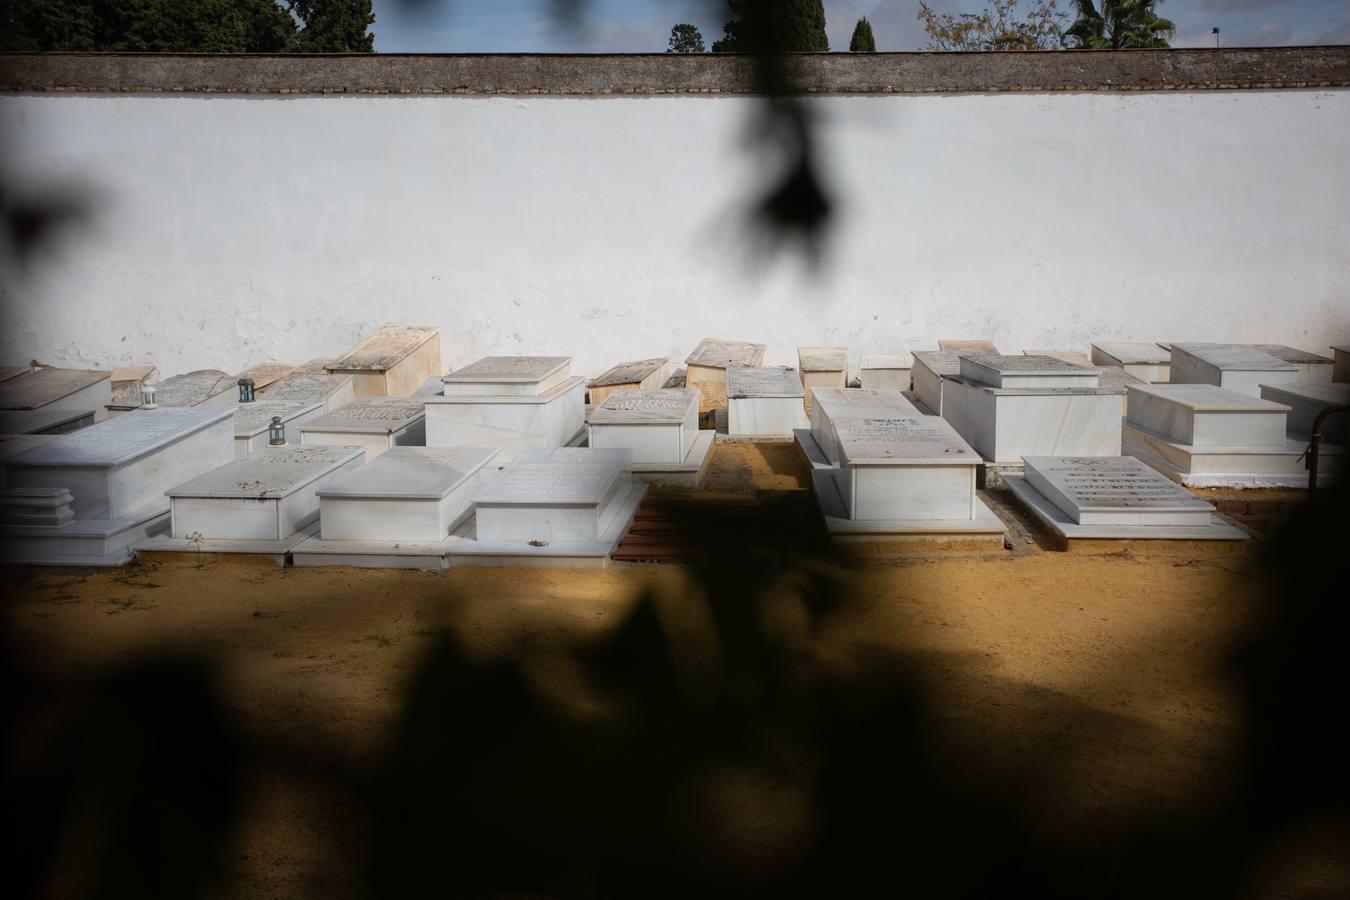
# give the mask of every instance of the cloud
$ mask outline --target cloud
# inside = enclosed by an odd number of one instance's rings
[[[1268,21],[1223,34],[1223,45],[1230,47],[1250,47],[1287,45],[1292,41],[1294,30],[1289,23],[1281,21]]]

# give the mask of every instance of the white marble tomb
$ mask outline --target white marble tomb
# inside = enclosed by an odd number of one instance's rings
[[[353,376],[346,374],[326,374],[321,371],[317,373],[297,369],[274,383],[258,396],[260,400],[305,403],[321,402],[326,412],[333,412],[354,402],[356,398]]]
[[[630,480],[631,451],[622,449],[565,448],[525,448],[497,479],[476,497],[474,518],[455,532],[465,538],[451,548],[451,564],[604,565],[631,520],[648,487]]]
[[[588,415],[588,446],[597,449],[627,449],[632,451],[630,474],[635,480],[668,486],[696,487],[708,460],[714,435],[712,431],[699,431],[699,393],[697,389],[626,390],[610,394],[603,403],[592,408]]]
[[[221,408],[233,407],[238,401],[237,379],[231,376],[215,375],[196,375],[187,374],[173,376],[156,384],[155,403],[161,408],[188,408],[192,407]],[[133,395],[108,405],[109,413],[121,413],[140,408],[141,398]]]
[[[55,435],[76,431],[94,424],[95,414],[92,410],[57,408],[49,407],[33,410],[0,410],[0,434]]]
[[[409,397],[429,377],[442,372],[440,330],[433,326],[386,325],[362,341],[345,354],[324,366],[328,374],[346,374],[354,377],[354,389],[357,397]]]
[[[804,388],[795,370],[780,368],[740,367],[727,370],[728,432],[729,436],[791,438],[795,429],[807,427],[804,403]]]
[[[11,410],[64,409],[83,411],[102,410],[111,400],[111,371],[53,368],[39,368],[26,375],[0,383],[0,409]]]
[[[942,415],[988,462],[1009,466],[1020,466],[1022,457],[1030,455],[1119,455],[1121,435],[1121,388],[1101,387],[1098,370],[1044,357],[978,355],[960,358],[961,377],[945,377]]]
[[[337,410],[321,413],[299,425],[299,443],[306,445],[351,445],[364,447],[368,461],[395,447],[426,445],[426,412],[422,399],[376,396],[364,396]],[[294,442],[295,438],[288,433],[288,442]]]
[[[1308,478],[1302,458],[1306,443],[1286,437],[1288,406],[1209,384],[1154,384],[1129,387],[1129,409],[1122,436],[1123,453],[1139,458],[1174,481],[1189,486],[1272,487],[1305,487]],[[1324,444],[1322,450],[1328,459],[1322,477],[1330,482],[1345,449],[1334,444]]]
[[[1336,383],[1350,383],[1350,345],[1333,346],[1333,371],[1332,380]]]
[[[1208,384],[1238,391],[1253,397],[1259,397],[1261,384],[1282,384],[1297,383],[1300,379],[1298,367],[1244,344],[1200,343],[1172,343],[1169,384]]]
[[[813,470],[813,485],[829,531],[836,540],[871,541],[926,539],[995,540],[1001,545],[1005,527],[978,495],[975,481],[981,457],[940,417],[922,416],[843,418],[832,420],[839,447],[840,466]]]
[[[1334,359],[1311,352],[1283,345],[1261,344],[1253,344],[1251,348],[1272,356],[1294,366],[1299,371],[1299,380],[1304,383],[1332,383]]]
[[[1168,382],[1170,369],[1170,352],[1155,343],[1145,342],[1095,342],[1090,345],[1092,363],[1097,366],[1118,367],[1144,382]]]
[[[1089,354],[1079,351],[1036,349],[1023,349],[1023,356],[1037,356],[1050,358],[1075,365],[1086,367],[1094,366]]]
[[[825,388],[843,388],[847,386],[848,359],[848,347],[811,346],[798,348],[799,373],[805,392],[805,406],[809,410],[811,406],[811,389],[816,387]]]
[[[235,410],[235,444],[236,458],[241,460],[253,453],[269,445],[271,420],[275,417],[279,418],[286,431],[287,442],[298,444],[300,426],[324,414],[324,404],[320,401],[258,400],[253,402],[237,404]]]
[[[832,467],[840,465],[838,443],[833,423],[838,418],[891,418],[923,415],[901,392],[894,390],[834,388],[828,389],[812,389],[813,401],[809,416],[809,429],[796,429],[793,434],[801,451],[813,468]]]
[[[703,338],[686,360],[685,386],[700,389],[700,411],[705,412],[710,410],[727,408],[727,370],[736,367],[758,367],[762,365],[767,345],[713,338]]]
[[[585,431],[585,378],[570,376],[570,357],[487,357],[442,377],[442,395],[421,397],[427,403],[427,446],[492,446],[502,451],[496,461],[498,465],[506,465],[524,449],[564,447],[581,441]]]
[[[157,367],[149,365],[114,368],[111,373],[111,396],[110,403],[124,402],[130,399],[139,403],[141,387],[146,383],[153,383],[159,380],[159,373]]]
[[[1289,385],[1261,386],[1261,399],[1288,406],[1289,410],[1286,422],[1288,437],[1305,442],[1310,435],[1317,416],[1325,409],[1332,406],[1350,406],[1350,385],[1326,382]],[[1323,439],[1336,444],[1350,445],[1350,413],[1335,413],[1326,417],[1323,422]]]
[[[1246,541],[1246,532],[1217,518],[1214,507],[1133,457],[1100,456],[1096,457],[1026,457],[1023,476],[1005,475],[1005,484],[1036,517],[1062,540],[1088,539],[1197,540]]]
[[[396,447],[358,470],[326,484],[320,492],[321,532],[297,547],[292,555],[296,566],[346,565],[374,568],[445,569],[450,547],[461,540],[450,535],[473,514],[473,499],[499,475],[493,461],[499,451],[489,448]]]
[[[670,362],[668,357],[660,357],[620,363],[587,383],[590,405],[599,406],[614,392],[622,390],[649,390],[662,388],[670,375]]]
[[[318,491],[332,481],[362,466],[365,451],[358,447],[269,447],[167,490],[170,503],[170,533],[138,543],[137,553],[222,553],[267,556],[283,566],[288,552],[317,529],[319,512]]]
[[[944,379],[960,376],[960,357],[956,351],[914,351],[914,364],[911,372],[914,396],[923,404],[926,410],[938,415],[942,414],[945,387]]]
[[[911,389],[911,370],[913,366],[913,356],[908,352],[898,354],[875,354],[864,356],[860,365],[860,385],[863,389],[906,390]]]
[[[68,433],[11,456],[5,463],[5,494],[27,492],[20,502],[52,502],[68,508],[73,518],[62,525],[7,524],[0,527],[4,557],[10,561],[83,565],[121,565],[131,558],[130,546],[167,529],[169,504],[164,492],[174,486],[230,462],[234,457],[232,410],[179,409],[137,410],[75,432]],[[46,492],[50,497],[34,498],[33,493]]]

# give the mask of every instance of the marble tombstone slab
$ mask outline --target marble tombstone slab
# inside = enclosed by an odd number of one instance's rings
[[[2,366],[0,369],[0,383],[7,382],[19,377],[28,375],[34,370],[32,366]]]
[[[0,383],[0,409],[10,410],[65,409],[86,411],[103,409],[111,400],[111,371],[52,368],[39,368],[25,375]]]
[[[161,408],[186,408],[202,406],[209,408],[226,408],[238,403],[237,379],[231,376],[186,374],[173,376],[155,384],[156,389],[155,402]],[[129,396],[108,405],[109,413],[121,413],[140,408],[140,396]]]
[[[901,392],[894,390],[833,388],[827,389],[815,388],[810,392],[814,395],[809,417],[809,430],[797,429],[794,433],[798,446],[813,468],[832,467],[840,464],[838,442],[833,421],[844,418],[892,418],[923,415]]]
[[[323,412],[299,425],[300,443],[304,445],[350,445],[365,448],[367,460],[372,460],[393,447],[426,445],[426,410],[421,399],[375,396],[365,396],[333,412]]]
[[[931,412],[938,415],[942,414],[945,387],[944,378],[960,377],[960,357],[956,351],[914,351],[914,364],[911,372],[914,396]]]
[[[1295,385],[1261,386],[1261,399],[1287,406],[1289,411],[1286,421],[1289,437],[1302,441],[1310,436],[1317,416],[1325,409],[1332,406],[1350,406],[1350,385],[1327,382],[1323,383],[1302,383]],[[1323,421],[1322,428],[1324,440],[1343,445],[1350,445],[1350,413],[1337,413],[1327,416]]]
[[[439,327],[386,325],[362,341],[348,352],[326,366],[328,374],[348,374],[353,377],[356,396],[409,397],[427,378],[442,372],[441,347]]]
[[[1086,367],[1095,366],[1088,353],[1077,351],[1034,349],[1023,349],[1023,356],[1036,356],[1050,358],[1075,365]]]
[[[294,549],[293,559],[296,566],[346,565],[370,568],[444,569],[448,564],[449,548],[459,540],[450,534],[473,514],[472,499],[498,476],[493,463],[498,451],[490,448],[399,447],[391,449],[369,464],[328,483],[320,491],[321,531]]]
[[[926,539],[992,539],[1001,543],[1005,527],[976,494],[976,474],[981,458],[943,419],[933,416],[913,415],[896,417],[844,417],[831,420],[838,444],[840,466],[813,470],[813,485],[829,531],[835,539],[872,541]]]
[[[427,446],[486,446],[500,449],[496,465],[506,465],[524,449],[562,447],[579,442],[585,433],[585,378],[570,376],[570,357],[488,357],[442,377],[442,396],[424,396],[427,410]]]
[[[1252,344],[1252,348],[1281,360],[1295,367],[1299,373],[1299,380],[1304,383],[1328,383],[1332,381],[1334,359],[1283,345],[1261,344]]]
[[[303,539],[307,526],[317,523],[320,503],[317,492],[334,480],[361,467],[365,453],[360,447],[290,447],[267,447],[246,458],[235,461],[170,489],[171,526],[169,538],[155,539],[137,546],[141,551],[179,551],[283,553]],[[197,548],[188,544],[196,535],[203,539]]]
[[[794,430],[807,426],[802,382],[794,370],[781,368],[741,367],[727,370],[728,434],[732,436],[767,436],[790,438]]]
[[[699,431],[699,392],[695,389],[686,389],[627,390],[612,394],[588,414],[588,446],[597,449],[627,449],[632,452],[630,476],[649,484],[695,487],[708,460],[713,438],[713,431]]]
[[[94,412],[90,410],[55,408],[49,406],[40,409],[32,410],[0,410],[0,434],[53,435],[76,431],[94,424]]]
[[[942,417],[989,462],[1014,467],[1027,455],[1119,455],[1121,435],[1121,388],[1102,387],[1098,370],[1043,357],[979,356],[960,358],[961,376],[945,376]]]
[[[1093,366],[1099,377],[1099,387],[1119,392],[1121,403],[1121,415],[1123,416],[1127,413],[1128,399],[1125,389],[1132,384],[1138,385],[1150,383],[1133,375],[1123,367],[1107,366]]]
[[[1209,384],[1130,385],[1128,412],[1122,436],[1124,453],[1142,460],[1171,479],[1188,486],[1235,486],[1304,487],[1308,477],[1301,458],[1307,444],[1286,437],[1288,406]],[[1326,464],[1323,480],[1331,481],[1345,457],[1344,448],[1332,443],[1322,447]]]
[[[259,450],[269,446],[271,421],[275,417],[280,418],[286,432],[288,442],[299,444],[299,430],[303,424],[311,421],[324,414],[323,402],[290,401],[286,400],[258,400],[251,403],[240,403],[235,406],[235,443],[236,459],[242,459]]]
[[[253,381],[256,395],[260,395],[272,385],[295,371],[296,367],[292,364],[272,362],[265,362],[256,364],[233,376],[238,382],[247,379]]]
[[[876,354],[864,356],[860,365],[860,386],[864,389],[899,390],[909,390],[911,386],[911,370],[913,366],[913,356],[909,352],[899,354]]]
[[[799,368],[798,369],[805,392],[805,406],[809,410],[811,406],[811,389],[815,387],[828,388],[843,388],[847,386],[848,359],[848,347],[822,347],[798,347]]]
[[[1216,518],[1213,505],[1200,499],[1133,457],[1026,457],[1023,476],[1007,475],[1004,482],[1038,519],[1063,540],[1084,539],[1205,540],[1246,541],[1247,533]]]
[[[353,375],[328,375],[321,371],[317,373],[298,369],[273,383],[258,395],[260,399],[268,401],[307,403],[321,402],[327,412],[335,411],[354,402],[356,398]]]
[[[654,358],[620,363],[588,382],[589,402],[595,406],[602,405],[612,393],[622,390],[649,390],[662,388],[670,375],[670,362],[668,357]]]
[[[1097,366],[1120,368],[1144,382],[1168,382],[1170,370],[1170,352],[1155,343],[1141,342],[1095,342],[1090,345],[1092,363]]]
[[[19,453],[54,439],[58,435],[45,435],[11,434],[0,433],[0,463]],[[3,467],[0,467],[0,487],[5,484]]]
[[[159,409],[134,411],[75,432],[61,435],[9,457],[5,464],[6,495],[28,511],[0,526],[0,552],[7,561],[41,564],[120,565],[131,559],[131,545],[167,530],[169,505],[164,491],[233,460],[232,410]],[[32,515],[52,515],[51,524],[32,524]]]
[[[1261,384],[1286,384],[1299,382],[1300,378],[1297,367],[1244,344],[1200,343],[1174,343],[1171,347],[1171,364],[1168,381],[1173,384],[1209,384],[1234,390],[1259,398]]]
[[[564,448],[526,448],[503,470],[499,478],[476,496],[474,518],[457,532],[466,538],[451,547],[451,564],[604,565],[635,512],[647,486],[630,482],[631,451],[622,449]]]
[[[758,367],[762,365],[767,345],[705,337],[695,348],[686,360],[685,386],[699,389],[701,393],[700,412],[727,409],[726,384],[726,373],[728,369],[738,367]]]
[[[1336,383],[1350,383],[1350,345],[1333,346],[1333,373],[1332,380]]]
[[[963,355],[973,353],[992,355],[999,355],[999,351],[991,341],[985,340],[938,340],[939,350],[958,353]]]

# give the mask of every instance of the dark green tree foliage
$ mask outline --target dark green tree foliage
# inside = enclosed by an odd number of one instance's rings
[[[713,44],[712,52],[828,52],[829,46],[825,28],[826,23],[822,0],[727,0],[732,18],[724,24],[724,37]]]
[[[299,52],[327,53],[350,52],[374,52],[374,37],[369,30],[375,19],[371,0],[294,0],[292,8],[304,24],[291,48]]]
[[[1170,20],[1158,16],[1154,7],[1159,0],[1102,0],[1100,7],[1094,5],[1093,0],[1074,0],[1078,15],[1077,19],[1064,33],[1065,44],[1076,49],[1112,49],[1167,48],[1176,29]]]
[[[858,22],[851,38],[849,48],[850,52],[876,52],[876,46],[872,28],[867,18],[863,17]]]
[[[705,46],[703,36],[696,26],[687,23],[678,24],[672,28],[667,53],[705,53]]]
[[[301,0],[283,5],[274,0],[0,0],[0,49],[30,51],[191,52],[218,53],[299,51],[304,52],[370,52],[373,48],[371,0]]]

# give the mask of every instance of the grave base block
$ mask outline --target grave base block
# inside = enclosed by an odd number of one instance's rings
[[[1125,422],[1122,433],[1122,453],[1139,459],[1172,480],[1188,487],[1275,487],[1300,488],[1308,486],[1308,474],[1302,456],[1308,445],[1295,440],[1286,440],[1283,445],[1270,447],[1197,447],[1177,442],[1159,434]],[[1320,448],[1319,484],[1336,483],[1338,471],[1346,466],[1347,454],[1343,446],[1323,443]]]
[[[1002,549],[1007,527],[981,498],[976,496],[976,516],[969,520],[945,519],[917,519],[853,520],[848,518],[845,505],[833,476],[828,469],[817,469],[812,472],[814,492],[832,540],[839,543],[899,542],[924,540],[931,541],[985,542]]]
[[[654,486],[690,488],[696,488],[701,480],[711,457],[710,451],[716,434],[710,430],[703,430],[698,433],[683,462],[677,464],[665,463],[633,463],[629,469],[631,480]]]
[[[116,519],[76,519],[63,526],[11,525],[0,527],[0,561],[8,564],[106,567],[120,567],[136,558],[132,547],[145,539],[169,533],[170,518],[167,504],[157,504]]]
[[[285,567],[290,560],[292,549],[319,532],[319,523],[317,519],[304,528],[282,540],[240,539],[207,539],[197,544],[189,544],[185,539],[173,537],[166,533],[138,543],[134,549],[138,558],[152,560],[161,556],[179,560],[191,560],[199,556],[253,556],[270,560],[280,567]]]
[[[1069,545],[1082,540],[1211,541],[1245,541],[1250,537],[1244,530],[1215,518],[1207,525],[1081,525],[1075,522],[1020,475],[1004,475],[1003,483],[1041,523]]]

